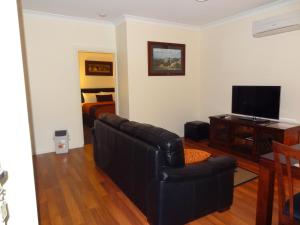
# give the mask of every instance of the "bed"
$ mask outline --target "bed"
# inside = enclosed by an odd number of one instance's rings
[[[83,120],[83,124],[88,127],[93,127],[94,121],[95,119],[99,118],[100,115],[104,113],[111,113],[115,114],[115,108],[114,93],[115,89],[113,88],[85,88],[81,90],[82,114]]]

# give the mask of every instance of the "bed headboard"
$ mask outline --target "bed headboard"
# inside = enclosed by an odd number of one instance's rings
[[[111,87],[112,88],[82,88],[81,91],[81,101],[83,104],[84,100],[82,93],[92,93],[107,92],[115,92],[115,88]]]

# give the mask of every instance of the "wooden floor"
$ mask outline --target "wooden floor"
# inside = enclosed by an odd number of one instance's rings
[[[110,179],[99,169],[95,165],[92,156],[92,145],[88,144],[84,149],[73,150],[65,155],[56,155],[52,153],[36,156],[34,158],[34,163],[35,169],[40,225],[144,225],[148,224],[145,217],[130,201]],[[254,225],[256,208],[257,179],[251,181],[239,186],[234,189],[234,201],[230,210],[222,213],[215,213],[192,222],[188,225]],[[208,151],[216,155],[225,153],[208,147],[206,142],[199,142],[185,141],[185,146],[196,148]],[[257,164],[240,158],[238,158],[238,162],[241,167],[257,173],[258,169]],[[277,205],[274,204],[273,224],[277,224]]]

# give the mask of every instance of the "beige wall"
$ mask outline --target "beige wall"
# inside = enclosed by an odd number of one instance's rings
[[[127,48],[127,30],[126,23],[122,23],[116,27],[116,36],[117,56],[118,84],[118,88],[119,110],[119,115],[126,118],[129,118],[129,93],[130,89],[128,85],[128,69]]]
[[[114,55],[111,53],[106,53],[86,52],[78,52],[79,67],[80,77],[80,88],[91,88],[110,87],[114,87],[115,66],[114,63]],[[113,76],[87,76],[85,73],[85,60],[98,61],[113,62],[113,68],[114,66],[113,72]]]
[[[300,65],[299,61],[300,57],[300,31],[296,31],[262,38],[252,38],[252,25],[253,21],[288,12],[300,9],[300,0],[290,5],[265,11],[265,12],[232,22],[206,29],[200,32],[200,38],[201,48],[199,52],[200,56],[200,67],[201,81],[198,85],[201,92],[198,100],[201,107],[199,109],[199,119],[208,120],[208,116],[221,113],[231,113],[231,91],[232,85],[282,85],[280,116],[282,119],[286,118],[300,122],[300,109],[299,105],[300,99]]]
[[[299,85],[300,63],[300,31],[296,31],[258,39],[252,38],[252,22],[260,19],[290,11],[300,9],[299,0],[294,3],[260,13],[199,31],[156,23],[144,22],[130,19],[116,27],[101,24],[63,19],[53,17],[25,14],[25,29],[29,71],[35,144],[37,154],[55,150],[52,138],[54,130],[61,129],[69,129],[71,141],[71,148],[83,146],[79,84],[78,58],[77,54],[79,50],[88,51],[114,52],[118,49],[116,57],[118,71],[117,82],[120,115],[137,121],[149,123],[166,128],[182,136],[184,122],[197,119],[207,121],[208,116],[221,113],[231,113],[231,85],[282,85],[281,108],[280,114],[281,118],[289,118],[300,122],[300,109],[298,105],[300,93]],[[149,77],[147,69],[147,41],[155,41],[177,43],[182,43],[186,45],[186,76]]]
[[[182,136],[184,123],[189,120],[193,120],[197,118],[197,112],[196,107],[199,103],[199,97],[200,69],[200,43],[197,31],[185,29],[177,27],[158,24],[134,21],[129,20],[127,23],[127,43],[128,67],[129,105],[130,119],[163,127]],[[147,41],[155,41],[186,44],[186,76],[148,76],[147,45]]]
[[[34,135],[35,145],[37,154],[54,151],[53,135],[55,130],[64,129],[68,129],[70,136],[70,148],[75,148],[83,146],[82,118],[81,113],[81,105],[78,58],[77,54],[79,50],[108,52],[115,51],[115,30],[114,26],[59,18],[25,13],[24,17],[26,46],[27,50],[30,87],[32,107]]]

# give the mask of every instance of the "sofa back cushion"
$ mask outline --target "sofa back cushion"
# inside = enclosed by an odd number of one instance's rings
[[[132,121],[128,121],[120,124],[120,130],[147,143],[163,151],[165,156],[165,162],[167,166],[175,167],[179,167],[184,166],[184,157],[183,146],[182,141],[179,136],[167,130],[147,124],[143,124]]]
[[[158,150],[157,148],[114,127],[99,120],[96,119],[94,129],[93,137],[94,149],[94,158],[97,165],[105,171],[105,172],[141,210],[146,216],[147,212],[147,202],[148,190],[153,181],[160,179],[162,172],[162,165],[164,165],[164,159],[163,152]]]
[[[128,119],[123,118],[116,115],[115,114],[105,113],[106,114],[101,114],[101,117],[100,115],[99,120],[107,124],[108,124],[117,129],[119,129],[121,124],[125,122],[128,122]]]

